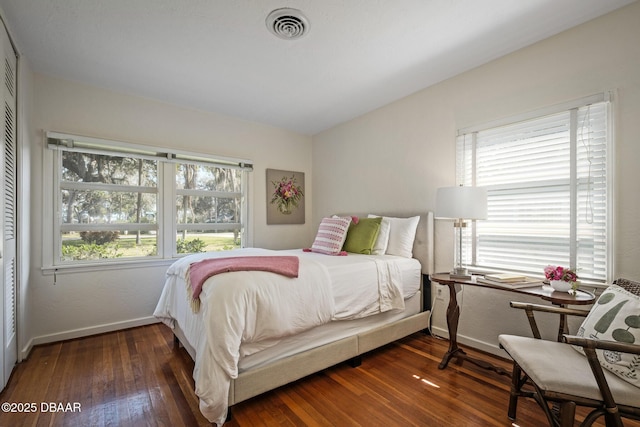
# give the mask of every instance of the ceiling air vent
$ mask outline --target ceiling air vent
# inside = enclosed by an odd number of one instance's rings
[[[309,25],[308,21],[300,11],[292,8],[281,8],[273,11],[266,17],[266,23],[268,30],[278,37],[283,39],[292,40],[303,37],[309,31]]]

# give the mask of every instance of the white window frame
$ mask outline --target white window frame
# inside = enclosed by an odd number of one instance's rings
[[[160,265],[166,265],[174,262],[176,258],[186,255],[177,253],[175,237],[178,231],[176,204],[176,185],[175,164],[179,163],[236,168],[243,170],[241,198],[241,243],[243,247],[251,246],[249,205],[248,201],[249,189],[248,173],[252,171],[252,164],[250,160],[216,156],[129,143],[125,142],[54,132],[45,132],[45,146],[43,154],[43,265],[42,269],[45,274],[52,274],[60,270],[72,270],[93,271],[114,268]],[[98,154],[117,155],[156,160],[158,164],[157,177],[157,226],[145,226],[141,228],[157,228],[157,255],[149,257],[136,257],[105,259],[98,261],[61,262],[61,202],[60,198],[62,162],[61,152],[65,150],[70,151],[90,152]],[[204,227],[212,230],[220,227],[212,224]],[[205,196],[211,196],[214,192],[201,192]],[[115,225],[111,228],[123,228]]]
[[[576,268],[576,227],[577,215],[580,215],[576,206],[576,189],[578,185],[575,172],[578,140],[577,133],[576,112],[581,108],[598,103],[605,103],[606,137],[606,216],[605,235],[606,242],[604,274],[599,277],[588,277],[584,282],[596,285],[605,285],[613,280],[613,186],[614,144],[612,120],[613,114],[613,93],[605,92],[525,114],[459,130],[456,145],[456,184],[485,186],[482,182],[477,182],[476,145],[479,132],[490,131],[505,126],[529,121],[564,112],[570,114],[570,151],[567,167],[571,169],[569,186],[571,190],[567,202],[570,212],[569,262],[564,267]],[[509,266],[496,267],[478,259],[479,229],[484,226],[479,221],[475,221],[465,232],[462,245],[463,262],[468,268],[479,271],[496,270],[513,271],[535,276],[542,276],[542,270],[532,269],[531,266],[519,265],[515,259],[508,262]],[[491,222],[491,185],[489,185],[489,217],[487,221]],[[492,188],[496,191],[501,189],[495,184]],[[459,244],[455,241],[456,251]],[[553,260],[549,259],[549,264],[553,264]]]

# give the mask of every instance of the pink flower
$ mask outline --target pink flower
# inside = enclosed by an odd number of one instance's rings
[[[284,176],[280,181],[273,181],[271,182],[274,187],[274,189],[271,200],[272,204],[276,203],[278,207],[297,207],[299,202],[304,195],[301,186],[296,185],[296,180],[294,176],[290,177]]]
[[[576,282],[578,278],[577,274],[573,270],[569,269],[559,266],[553,266],[549,265],[544,268],[544,272],[545,276],[548,280],[559,280],[567,282]]]

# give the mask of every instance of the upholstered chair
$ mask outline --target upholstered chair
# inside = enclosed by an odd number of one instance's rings
[[[532,327],[534,338],[502,334],[498,337],[500,345],[513,360],[512,382],[508,410],[509,419],[515,420],[518,398],[529,397],[536,400],[546,415],[550,426],[574,426],[577,405],[587,407],[591,410],[580,425],[589,426],[602,415],[607,426],[623,426],[622,418],[640,419],[640,283],[624,279],[619,279],[604,291],[589,311],[543,305],[512,302],[511,306],[525,311]],[[584,320],[576,335],[563,335],[563,342],[542,340],[533,313],[539,311],[567,316],[582,316]]]

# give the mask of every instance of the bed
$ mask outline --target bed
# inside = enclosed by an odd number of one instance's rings
[[[195,361],[194,378],[201,411],[210,422],[222,425],[227,417],[228,408],[240,402],[344,361],[355,359],[367,352],[428,327],[430,313],[426,308],[424,286],[429,285],[427,278],[433,271],[433,214],[413,215],[418,219],[409,253],[399,255],[392,253],[360,254],[350,253],[346,256],[330,256],[323,253],[298,249],[276,251],[256,248],[191,255],[175,262],[167,272],[167,278],[154,315],[173,330],[174,336]],[[194,263],[212,258],[245,257],[292,257],[299,260],[299,277],[294,278],[263,271],[240,271],[215,275],[205,281],[199,299],[200,307],[191,307],[187,270]],[[266,297],[267,289],[290,288],[294,282],[297,295],[279,294]],[[229,292],[222,289],[239,288],[233,291],[232,301],[215,307],[212,301],[218,301]]]

